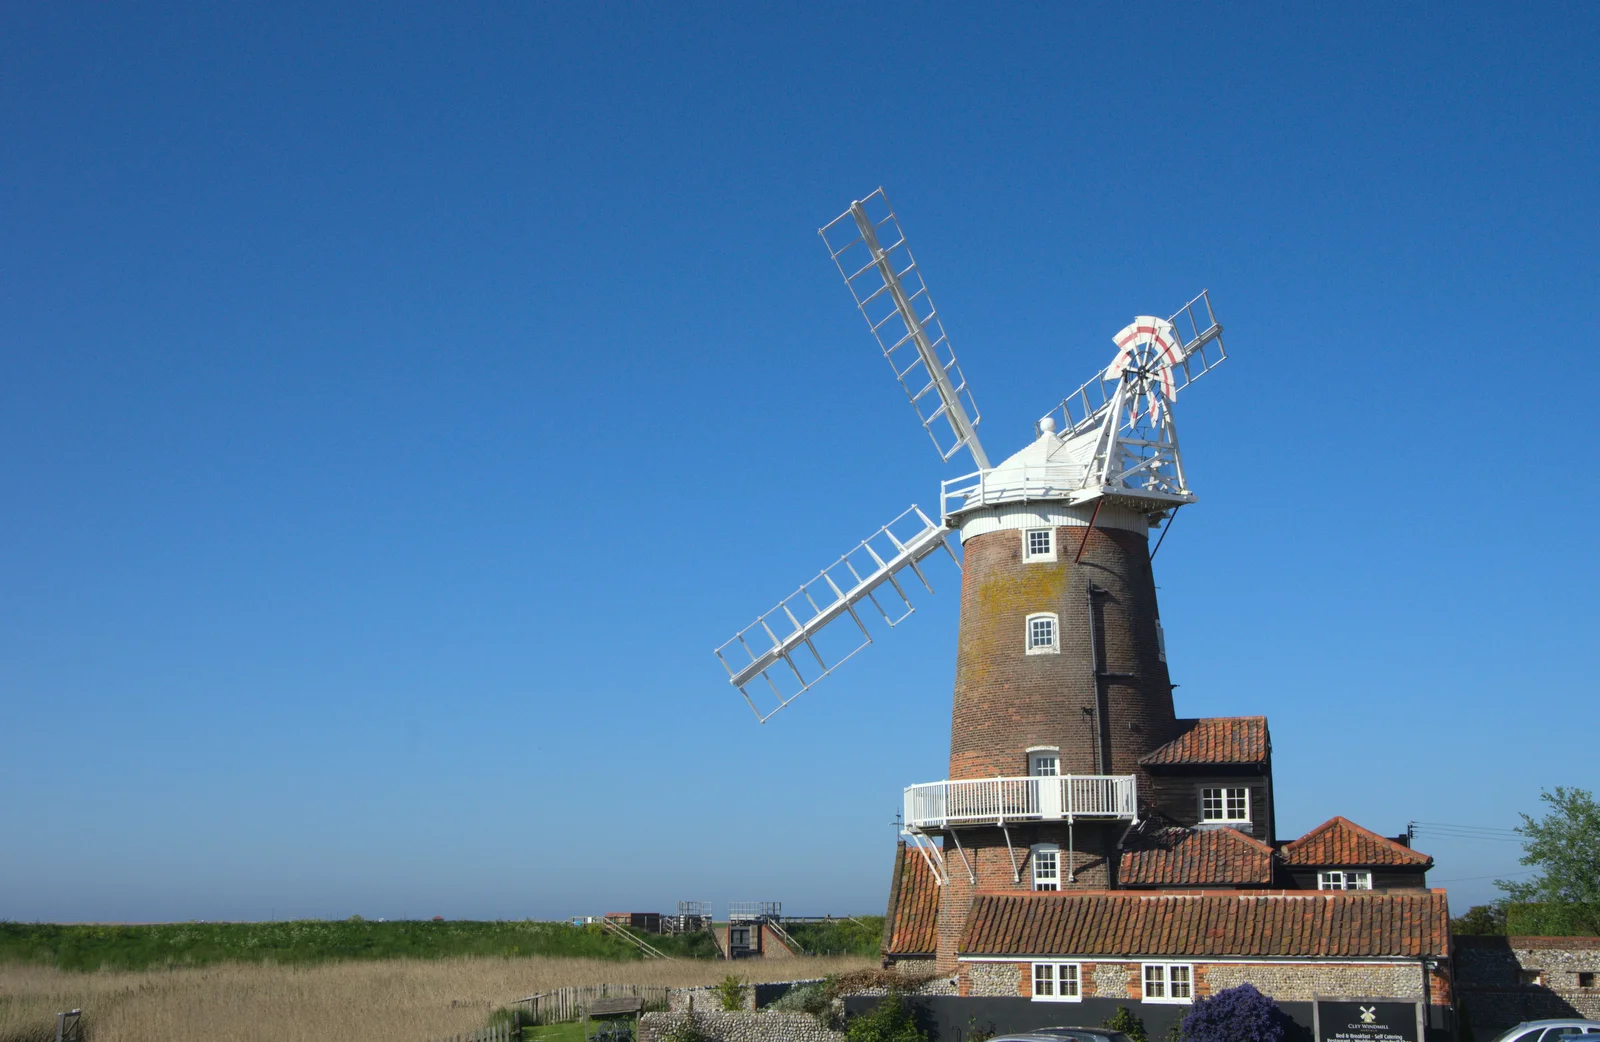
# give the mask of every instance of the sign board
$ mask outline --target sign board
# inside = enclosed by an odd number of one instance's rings
[[[1414,1000],[1388,999],[1318,999],[1314,1003],[1315,1042],[1423,1042],[1422,1019],[1422,1004]]]

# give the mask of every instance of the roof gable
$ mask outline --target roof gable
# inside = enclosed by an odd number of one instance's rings
[[[935,952],[937,944],[938,885],[933,873],[921,853],[908,849],[903,842],[897,851],[895,886],[885,930],[884,955],[925,954]]]
[[[1266,716],[1182,719],[1176,722],[1185,729],[1178,737],[1140,758],[1139,762],[1144,765],[1211,764],[1264,764],[1270,757],[1270,738]]]
[[[1446,957],[1449,953],[1448,912],[1444,890],[1380,892],[1344,891],[1155,893],[1134,891],[980,894],[975,898],[959,948],[960,955],[1034,956],[1038,955],[1135,957],[1390,958]]]
[[[1301,837],[1282,846],[1278,852],[1285,865],[1300,867],[1367,866],[1402,867],[1428,867],[1432,865],[1431,857],[1364,828],[1341,816],[1336,816]]]
[[[1196,829],[1170,827],[1150,830],[1137,835],[1122,855],[1118,878],[1123,885],[1203,886],[1212,885],[1269,885],[1273,879],[1273,852],[1270,846],[1233,828]]]

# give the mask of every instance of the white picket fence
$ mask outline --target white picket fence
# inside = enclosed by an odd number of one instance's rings
[[[642,998],[647,1006],[655,1005],[666,1008],[669,989],[665,986],[625,984],[602,984],[593,986],[569,987],[531,995],[508,1004],[510,1008],[524,1012],[524,1023],[548,1024],[572,1021],[581,1018],[589,1003],[600,998],[629,996]]]

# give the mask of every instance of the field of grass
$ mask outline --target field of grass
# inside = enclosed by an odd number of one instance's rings
[[[134,971],[104,969],[88,973],[35,963],[0,962],[0,1042],[32,1042],[52,1037],[55,1012],[80,1007],[91,1042],[212,1042],[222,1038],[242,1042],[423,1042],[480,1028],[495,1010],[524,995],[570,985],[621,983],[687,986],[715,983],[729,972],[729,963],[715,960],[627,961],[549,957],[446,957],[326,961],[284,965],[267,962],[230,962]],[[817,977],[871,967],[875,960],[852,957],[742,961],[733,967],[747,981]],[[547,1042],[567,1042],[558,1031]]]
[[[799,923],[785,924],[785,930],[808,952],[834,954],[845,954],[872,957],[879,954],[884,924],[884,916],[861,916],[850,919],[837,919],[826,922]]]
[[[285,965],[345,960],[543,955],[632,961],[643,957],[637,948],[598,926],[576,928],[562,922],[406,921],[305,921],[238,923],[183,923],[136,925],[76,925],[0,923],[0,963],[33,963],[71,970],[123,969],[130,970],[175,966],[201,966],[229,962],[273,962]],[[708,934],[700,936],[648,938],[658,948],[676,957],[714,957],[717,949]]]

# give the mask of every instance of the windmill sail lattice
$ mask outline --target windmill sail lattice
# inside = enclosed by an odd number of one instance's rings
[[[981,469],[990,465],[975,431],[981,417],[894,211],[880,188],[819,231],[860,310],[944,460],[948,460],[965,445]]]
[[[903,585],[903,572],[911,572],[931,594],[932,588],[918,563],[942,548],[955,559],[945,540],[952,533],[940,522],[931,521],[915,504],[715,650],[730,676],[762,723],[871,642],[871,636],[856,607],[866,602],[892,627],[915,611]],[[823,635],[824,628],[847,615],[855,625]]]

